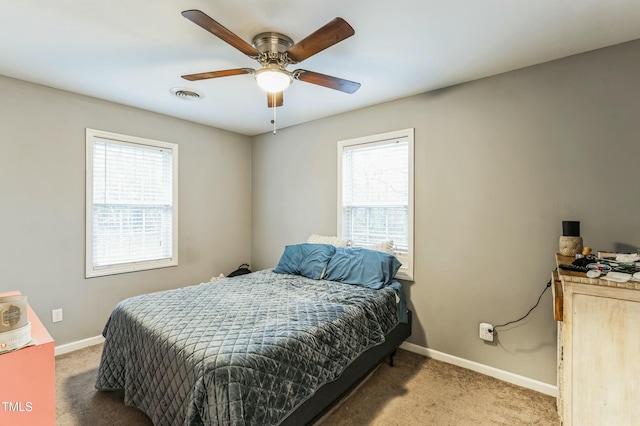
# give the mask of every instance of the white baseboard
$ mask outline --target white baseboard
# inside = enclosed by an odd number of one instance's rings
[[[56,356],[61,355],[82,349],[91,346],[103,343],[105,339],[102,335],[98,335],[93,337],[66,344],[55,346],[54,352]]]
[[[448,363],[493,377],[503,381],[527,388],[550,396],[557,397],[557,386],[542,382],[523,376],[472,361],[461,358],[407,342],[403,342],[400,348],[440,361]]]

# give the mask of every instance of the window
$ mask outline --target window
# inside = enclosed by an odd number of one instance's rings
[[[394,254],[403,263],[396,278],[413,280],[413,165],[414,129],[404,130],[338,142],[338,233],[343,238],[351,239],[353,246],[366,247],[389,240],[394,241]]]
[[[178,217],[177,189],[178,185],[178,146],[175,144],[110,133],[86,128],[86,277],[91,277],[165,267],[177,265]]]

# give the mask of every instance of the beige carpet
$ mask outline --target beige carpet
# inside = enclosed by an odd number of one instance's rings
[[[462,368],[423,357],[403,350],[398,350],[394,367],[384,364],[358,389],[347,399],[319,422],[322,426],[343,425],[435,425],[475,425],[559,425],[554,398],[491,378]],[[138,410],[124,405],[122,394],[96,391],[94,385],[102,347],[97,345],[56,358],[56,380],[57,426],[152,425],[147,416]]]

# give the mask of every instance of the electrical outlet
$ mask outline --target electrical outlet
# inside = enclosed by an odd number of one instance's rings
[[[479,328],[479,338],[486,341],[491,342],[493,342],[494,334],[493,335],[494,330],[492,325],[488,323],[480,323]]]
[[[52,323],[64,321],[63,320],[63,310],[61,309],[54,309],[56,310],[52,310]]]

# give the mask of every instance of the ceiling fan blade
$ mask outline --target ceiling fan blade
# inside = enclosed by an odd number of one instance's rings
[[[282,92],[272,93],[267,93],[268,106],[269,108],[273,108],[275,103],[275,107],[279,107],[283,105],[283,92],[281,91]]]
[[[183,16],[224,41],[250,57],[256,58],[260,55],[259,51],[242,39],[223,26],[201,11],[199,10],[187,10],[182,12]]]
[[[298,69],[292,73],[293,77],[298,80],[310,83],[341,91],[346,93],[353,94],[360,88],[361,84],[356,82],[351,81],[307,70]]]
[[[191,81],[195,81],[207,79],[214,78],[254,73],[254,69],[244,68],[239,68],[235,69],[232,69],[216,71],[199,73],[180,76],[184,79]]]
[[[337,17],[322,27],[288,49],[287,53],[289,58],[294,62],[300,62],[321,51],[355,34],[353,29],[344,19]]]

